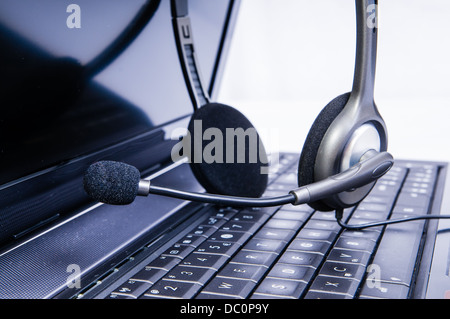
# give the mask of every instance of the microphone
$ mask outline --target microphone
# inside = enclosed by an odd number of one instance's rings
[[[150,181],[141,179],[139,170],[133,166],[121,162],[107,161],[100,161],[92,164],[87,170],[83,179],[84,188],[87,194],[92,198],[103,203],[115,205],[126,205],[132,203],[137,196],[145,196],[152,194],[199,202],[242,207],[261,207],[278,206],[286,204],[298,205],[326,198],[332,195],[354,189],[374,182],[388,171],[392,166],[394,162],[392,155],[387,152],[378,152],[371,150],[364,154],[359,163],[342,172],[317,182],[294,189],[284,196],[254,198],[192,192],[172,189],[153,185]]]

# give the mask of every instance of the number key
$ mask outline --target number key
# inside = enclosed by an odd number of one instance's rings
[[[192,253],[181,262],[181,265],[192,267],[200,267],[209,268],[217,270],[228,260],[228,256],[210,254],[196,253]]]
[[[200,290],[201,287],[202,286],[196,283],[180,282],[161,280],[156,284],[146,291],[144,295],[140,298],[166,298],[170,299],[191,298]]]
[[[197,249],[196,251],[197,253],[214,254],[225,255],[230,257],[240,246],[240,245],[236,243],[230,242],[210,241],[208,240],[200,245]]]
[[[193,267],[177,266],[168,273],[163,279],[169,281],[169,280],[198,283],[202,285],[208,281],[216,271],[212,269]]]

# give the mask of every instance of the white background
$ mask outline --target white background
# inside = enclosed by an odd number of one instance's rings
[[[242,0],[241,6],[225,72],[218,98],[220,102],[234,106],[246,115],[259,131],[267,148],[274,152],[289,151],[300,153],[304,141],[311,125],[322,108],[335,97],[351,90],[354,66],[356,29],[355,24],[355,6],[353,0]],[[450,161],[450,0],[380,0],[378,6],[378,52],[375,97],[376,104],[388,127],[389,139],[389,150],[396,158]]]

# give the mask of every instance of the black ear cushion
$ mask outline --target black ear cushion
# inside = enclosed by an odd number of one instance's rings
[[[245,197],[260,197],[264,192],[267,186],[268,181],[268,177],[267,173],[261,172],[261,168],[267,167],[267,156],[264,147],[256,130],[247,118],[241,113],[235,109],[229,106],[217,103],[209,103],[196,110],[191,118],[188,128],[191,136],[191,151],[190,166],[194,175],[207,192],[211,193]],[[219,129],[222,135],[223,147],[222,159],[220,163],[219,156],[215,158],[217,150],[207,145],[214,142],[217,136],[209,140],[203,139],[204,133],[209,128]],[[241,141],[245,141],[245,148],[240,146],[238,138],[234,137],[233,148],[227,136],[227,128],[232,130],[241,129],[245,132],[254,133],[253,138],[245,137],[240,137]],[[195,131],[194,120],[201,120],[201,136]],[[195,151],[205,152],[201,155],[202,159],[198,164],[195,160]],[[209,163],[205,161],[205,155],[210,155],[214,155],[215,160]],[[201,150],[195,148],[195,140],[202,139]],[[245,159],[244,163],[238,163],[238,156],[243,156],[242,151],[243,149],[245,154]],[[227,160],[227,154],[234,154],[232,161],[230,155]],[[242,152],[238,154],[238,150]]]
[[[316,159],[321,142],[331,124],[345,107],[350,96],[350,92],[337,97],[330,102],[325,107],[320,113],[314,122],[308,134],[299,160],[298,179],[298,184],[300,187],[314,182],[314,170]],[[332,210],[332,208],[319,201],[308,204],[313,208],[317,210],[326,211]]]

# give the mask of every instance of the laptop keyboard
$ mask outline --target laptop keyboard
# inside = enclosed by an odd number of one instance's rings
[[[231,208],[207,207],[201,220],[189,229],[169,247],[143,267],[134,271],[106,297],[111,299],[132,298],[195,298],[199,299],[238,298],[266,299],[271,298],[408,298],[416,273],[416,262],[420,257],[425,221],[418,221],[353,231],[343,229],[336,223],[334,212],[315,211],[307,205],[286,205],[279,207],[235,209]],[[350,224],[355,224],[427,214],[432,196],[438,169],[437,165],[398,161],[390,171],[378,181],[370,194],[355,208],[345,209],[343,220]],[[281,154],[277,172],[270,175],[270,183],[264,196],[275,196],[285,194],[297,185],[297,156],[292,154]]]

